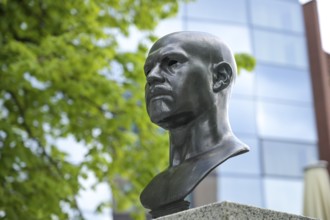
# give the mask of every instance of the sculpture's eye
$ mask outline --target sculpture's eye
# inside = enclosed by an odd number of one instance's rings
[[[178,62],[179,61],[173,60],[169,60],[168,65],[170,67],[175,67]]]
[[[168,68],[170,72],[172,72],[178,67],[180,63],[178,61],[173,59],[169,59],[167,63]]]

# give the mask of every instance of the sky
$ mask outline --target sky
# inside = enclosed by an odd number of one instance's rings
[[[317,0],[318,6],[319,19],[321,31],[321,36],[323,49],[327,52],[330,53],[330,0]]]

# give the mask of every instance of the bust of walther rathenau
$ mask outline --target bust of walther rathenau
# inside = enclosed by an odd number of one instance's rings
[[[151,214],[154,218],[188,209],[190,203],[184,199],[212,170],[229,158],[249,151],[249,147],[240,141],[232,132],[228,118],[228,103],[232,86],[236,76],[237,68],[233,54],[227,45],[216,37],[210,34],[199,32],[177,32],[165,36],[158,40],[151,48],[145,63],[144,70],[146,77],[145,95],[148,114],[152,122],[169,131],[170,143],[170,151],[169,166],[166,170],[155,176],[142,192],[140,198],[142,205],[146,208],[151,210]]]

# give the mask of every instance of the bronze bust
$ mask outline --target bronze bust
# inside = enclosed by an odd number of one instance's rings
[[[151,214],[154,218],[184,210],[189,208],[189,202],[184,199],[212,170],[229,158],[249,151],[249,147],[240,141],[232,132],[228,118],[228,103],[232,86],[237,73],[236,63],[233,54],[227,45],[216,37],[210,34],[199,32],[176,32],[160,38],[151,48],[145,63],[144,70],[146,77],[145,97],[147,106],[147,111],[152,122],[169,131],[170,137],[170,157],[168,169],[155,176],[142,192],[140,198],[142,205],[146,208],[151,209]]]

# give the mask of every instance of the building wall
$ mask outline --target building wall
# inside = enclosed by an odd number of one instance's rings
[[[304,5],[304,14],[306,31],[307,37],[309,56],[310,69],[312,81],[314,98],[314,105],[316,113],[317,125],[318,130],[319,150],[319,155],[320,159],[330,162],[330,55],[325,53],[322,48],[317,10],[317,5],[315,0],[314,0]],[[330,174],[330,166],[328,166],[328,170]]]
[[[283,211],[300,214],[302,209],[303,185],[303,167],[318,159],[318,139],[316,129],[313,104],[313,97],[310,77],[302,7],[297,0],[197,0],[193,2],[182,5],[179,15],[175,18],[164,22],[157,28],[157,34],[161,36],[174,31],[189,30],[208,32],[218,36],[230,45],[235,53],[243,52],[252,54],[257,60],[257,65],[254,73],[241,72],[237,80],[230,104],[230,120],[234,133],[251,147],[251,152],[231,159],[223,164],[214,172],[197,188],[192,196],[194,205],[197,206],[211,202],[227,200]]]

